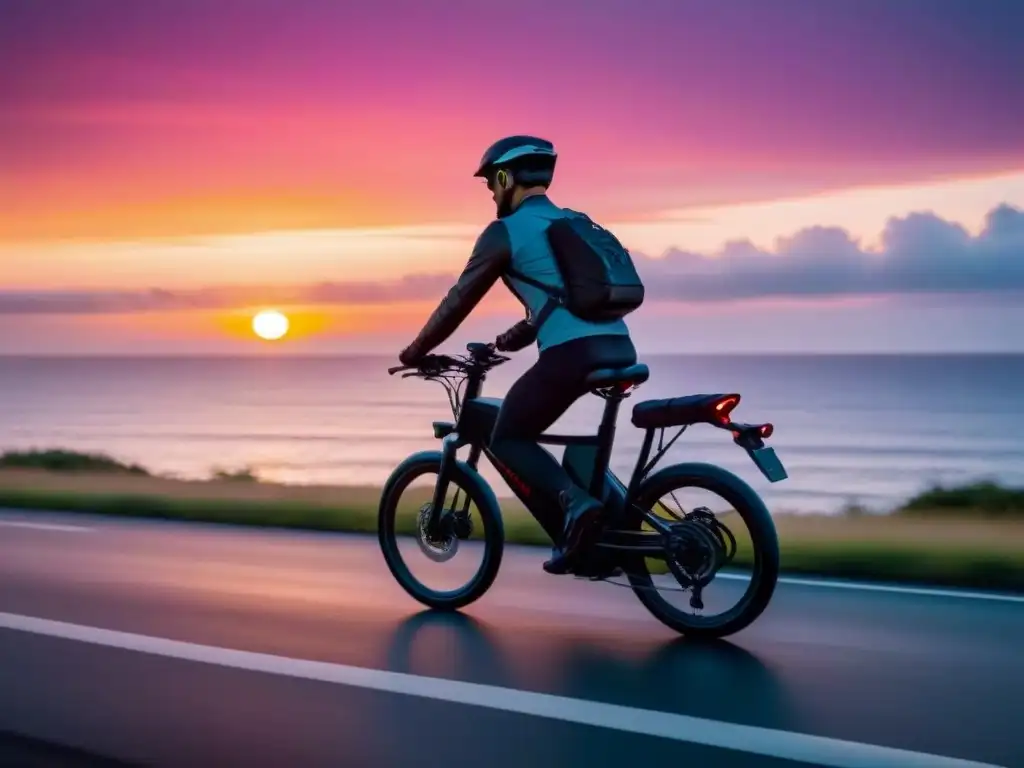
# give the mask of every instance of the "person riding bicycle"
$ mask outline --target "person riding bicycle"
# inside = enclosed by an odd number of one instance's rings
[[[589,390],[584,378],[595,369],[634,366],[638,356],[623,318],[597,322],[581,319],[563,305],[548,306],[550,294],[544,286],[559,290],[565,286],[547,231],[557,219],[580,214],[556,206],[547,195],[558,156],[551,141],[519,134],[501,139],[487,149],[474,176],[484,178],[496,206],[496,218],[479,235],[465,269],[414,340],[398,357],[403,365],[415,365],[455,331],[499,278],[526,309],[527,317],[496,338],[496,348],[502,351],[517,351],[537,342],[539,360],[512,385],[503,401],[490,441],[491,450],[514,491],[529,507],[561,510],[556,519],[537,519],[554,542],[552,557],[543,565],[545,571],[556,574],[576,572],[577,556],[599,536],[604,505],[575,483],[552,454],[535,440]],[[543,494],[552,504],[531,504],[536,494]]]

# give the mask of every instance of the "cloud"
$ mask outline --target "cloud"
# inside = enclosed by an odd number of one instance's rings
[[[192,310],[214,310],[257,304],[370,304],[438,298],[448,290],[453,279],[450,274],[435,275],[412,275],[397,281],[373,283],[323,283],[307,286],[289,286],[279,287],[245,286],[206,288],[188,291],[155,288],[143,291],[0,291],[0,314],[100,314]]]
[[[1024,290],[1024,210],[1004,204],[989,211],[982,231],[975,237],[961,226],[926,212],[888,220],[878,250],[866,250],[841,227],[810,227],[778,241],[773,251],[762,250],[745,240],[730,242],[718,254],[704,255],[672,249],[658,259],[635,252],[637,266],[653,301],[700,302],[779,297],[787,298],[911,294],[1004,294]],[[79,314],[216,309],[258,304],[370,304],[420,300],[439,301],[456,277],[448,274],[416,274],[391,282],[328,282],[305,286],[245,286],[177,291],[156,288],[145,291],[0,291],[0,314]]]
[[[748,241],[733,241],[712,257],[672,249],[659,260],[637,254],[638,267],[654,299],[694,302],[758,298],[939,293],[998,293],[1024,290],[1024,211],[1004,204],[988,212],[982,231],[974,237],[961,226],[926,212],[888,220],[878,250],[864,250],[843,228],[811,227],[778,241],[773,252],[758,249]]]

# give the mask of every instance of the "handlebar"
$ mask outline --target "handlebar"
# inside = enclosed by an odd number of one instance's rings
[[[447,355],[430,354],[426,356],[416,365],[411,366],[401,365],[388,368],[388,374],[392,375],[404,371],[415,371],[411,375],[437,375],[444,372],[453,370],[466,373],[476,370],[481,371],[487,370],[512,358],[496,353],[497,347],[495,343],[486,343],[472,342],[466,345],[469,355],[455,357]]]

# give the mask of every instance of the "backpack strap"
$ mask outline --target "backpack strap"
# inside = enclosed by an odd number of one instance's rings
[[[561,299],[562,292],[551,286],[544,284],[533,278],[526,275],[512,267],[508,267],[505,272],[510,276],[523,282],[531,285],[541,290],[549,296],[556,299]]]
[[[508,275],[525,283],[534,286],[549,296],[548,301],[542,306],[533,322],[534,326],[538,331],[551,314],[557,307],[566,305],[566,296],[564,292],[536,280],[510,267],[505,271]],[[561,211],[571,217],[575,216],[590,220],[587,215],[569,208],[560,208]]]
[[[542,283],[524,274],[513,268],[509,267],[506,271],[509,276],[535,287],[547,294],[548,299],[539,311],[533,322],[534,327],[539,331],[550,315],[558,306],[564,306],[565,298],[562,292],[552,287]]]

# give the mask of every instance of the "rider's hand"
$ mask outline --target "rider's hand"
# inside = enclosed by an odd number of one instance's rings
[[[495,345],[499,351],[517,351],[530,345],[536,338],[536,329],[528,320],[524,319],[496,338]]]
[[[424,356],[417,346],[413,344],[405,348],[399,355],[399,361],[406,366],[415,366],[422,360]]]

